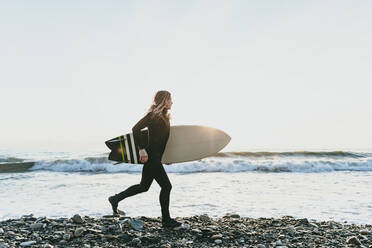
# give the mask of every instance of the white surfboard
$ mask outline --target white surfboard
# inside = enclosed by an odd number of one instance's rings
[[[231,139],[229,135],[222,131],[214,128],[202,126],[189,125],[170,126],[170,134],[162,159],[162,163],[177,163],[198,160],[215,154],[225,147]],[[120,163],[125,163],[140,164],[138,147],[134,140],[132,132],[112,139],[105,142],[107,146],[111,149],[109,156],[109,160],[116,161]],[[146,129],[141,130],[141,137],[145,138],[148,137],[148,130]]]
[[[215,154],[224,148],[228,144],[231,139],[231,137],[221,130],[209,127],[192,125],[180,125],[178,126],[171,126],[170,130],[170,134],[162,159],[162,163],[175,163],[191,161],[198,160]]]

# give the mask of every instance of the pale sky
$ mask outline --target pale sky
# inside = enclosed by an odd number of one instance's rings
[[[94,150],[106,152],[105,140],[129,132],[135,123],[145,114],[157,90],[169,90],[173,95],[172,125],[192,124],[220,128],[233,138],[224,151],[333,149],[337,150],[372,149],[372,1],[367,0],[257,1],[51,1],[40,1],[0,1],[0,8],[0,149],[47,151]]]

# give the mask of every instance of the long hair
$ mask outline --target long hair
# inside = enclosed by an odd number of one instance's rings
[[[154,117],[160,118],[164,120],[169,121],[171,117],[169,113],[168,114],[168,109],[166,108],[166,104],[171,98],[171,93],[165,90],[162,90],[157,92],[153,100],[153,102],[148,111],[148,113],[153,113]]]

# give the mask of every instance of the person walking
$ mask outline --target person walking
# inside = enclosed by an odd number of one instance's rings
[[[176,227],[181,225],[181,223],[170,217],[169,209],[170,195],[172,187],[171,183],[161,161],[169,136],[170,128],[170,115],[168,112],[173,104],[170,92],[163,90],[157,92],[149,109],[147,114],[142,119],[138,121],[132,129],[134,139],[139,149],[140,162],[144,163],[142,171],[142,177],[140,183],[131,186],[125,190],[108,198],[114,214],[118,214],[118,205],[120,201],[134,195],[148,191],[154,179],[160,185],[161,189],[159,198],[161,207],[162,221],[162,227]],[[147,127],[148,129],[149,138],[147,145],[141,137],[141,130]]]

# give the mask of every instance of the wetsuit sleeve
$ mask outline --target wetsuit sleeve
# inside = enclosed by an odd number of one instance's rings
[[[138,121],[132,129],[134,139],[136,144],[138,145],[139,149],[143,149],[147,146],[146,145],[141,137],[141,130],[149,126],[151,119],[150,113],[148,113],[148,114]]]

